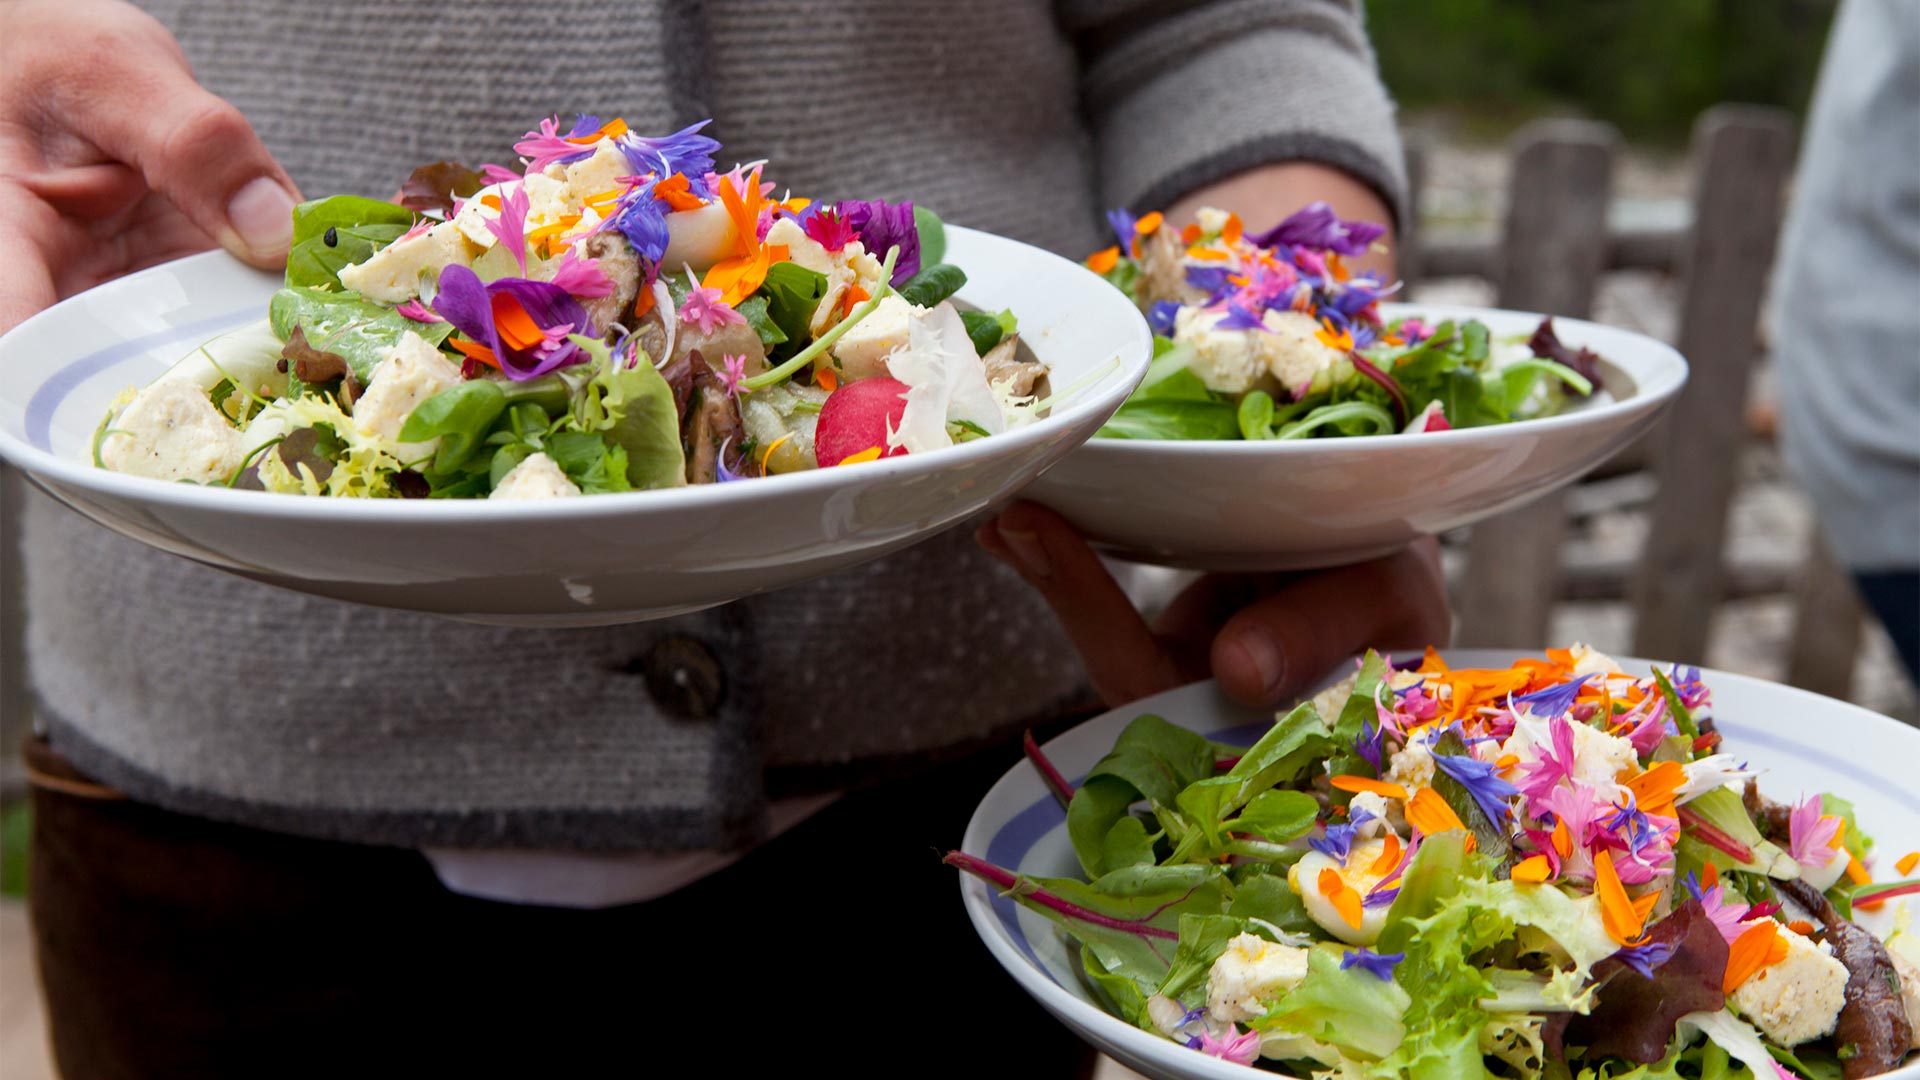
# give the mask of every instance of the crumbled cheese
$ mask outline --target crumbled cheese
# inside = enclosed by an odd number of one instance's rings
[[[582,492],[549,456],[543,453],[534,453],[510,469],[490,494],[490,499],[540,499],[579,496]]]
[[[1195,307],[1182,307],[1175,316],[1173,341],[1189,346],[1193,354],[1188,368],[1212,391],[1234,394],[1244,393],[1257,388],[1267,375],[1268,366],[1255,339],[1261,332],[1252,330],[1219,329],[1218,324],[1230,315],[1229,311],[1211,311]]]
[[[928,310],[911,304],[896,294],[891,294],[882,300],[870,314],[847,330],[832,348],[843,381],[891,374],[887,361],[892,353],[908,346],[912,320]]]
[[[1788,956],[1776,964],[1760,969],[1732,993],[1730,1004],[1779,1045],[1792,1047],[1829,1034],[1835,1029],[1838,1014],[1845,1001],[1845,987],[1850,975],[1825,942],[1816,945],[1810,938],[1784,929],[1781,935],[1788,941]]]
[[[442,222],[417,235],[400,239],[379,250],[363,262],[343,268],[339,274],[342,285],[373,301],[386,304],[399,304],[417,296],[422,274],[437,279],[439,272],[449,265],[470,265],[472,255],[466,240],[453,222]]]
[[[1262,320],[1268,331],[1258,335],[1259,355],[1273,376],[1295,397],[1303,396],[1319,374],[1328,370],[1344,357],[1342,353],[1320,341],[1316,335],[1322,329],[1311,316],[1303,312],[1268,310]]]
[[[1430,786],[1435,772],[1435,767],[1429,743],[1420,737],[1410,738],[1403,748],[1392,755],[1390,759],[1387,779],[1406,788],[1410,794],[1418,788]]]
[[[202,484],[224,482],[240,467],[247,450],[244,436],[217,410],[202,387],[184,378],[164,377],[139,391],[127,406],[111,419],[100,445],[100,461],[111,470],[169,481],[187,480]]]
[[[424,401],[461,381],[461,368],[417,334],[408,331],[397,344],[388,348],[369,376],[368,388],[354,404],[353,424],[362,434],[396,442],[407,418]],[[401,460],[414,461],[433,453],[438,439],[395,447]]]
[[[1230,940],[1226,949],[1214,963],[1208,974],[1208,1017],[1223,1022],[1246,1021],[1265,1014],[1265,1003],[1303,982],[1308,970],[1307,950],[1268,941],[1254,934],[1240,934]]]

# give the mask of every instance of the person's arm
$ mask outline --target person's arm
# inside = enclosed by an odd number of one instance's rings
[[[235,108],[199,87],[178,44],[157,21],[119,0],[18,0],[0,3],[0,235],[11,240],[7,258],[0,261],[0,332],[57,300],[130,271],[219,244],[256,265],[271,268],[284,264],[297,189]]]
[[[1085,64],[1086,102],[1098,150],[1104,201],[1141,212],[1163,208],[1176,225],[1206,204],[1234,212],[1252,229],[1263,229],[1310,202],[1325,200],[1344,218],[1394,223],[1404,202],[1404,175],[1391,110],[1353,5],[1329,0],[1247,0],[1169,5],[1088,2],[1064,9]],[[1445,644],[1451,628],[1437,545],[1429,539],[1385,559],[1315,573],[1208,575],[1188,588],[1150,625],[1071,524],[1047,507],[1017,502],[977,533],[978,542],[1043,594],[1082,657],[1097,693],[1114,706],[1212,674],[1230,696],[1252,705],[1274,705],[1308,689],[1348,655],[1368,646],[1393,648]],[[1361,265],[1391,273],[1391,255],[1373,255]]]

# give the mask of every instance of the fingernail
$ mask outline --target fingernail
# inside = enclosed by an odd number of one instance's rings
[[[1234,643],[1242,652],[1247,664],[1261,687],[1263,695],[1271,695],[1278,692],[1286,676],[1286,660],[1283,652],[1271,635],[1261,629],[1248,629],[1238,635]]]
[[[999,530],[999,535],[1021,568],[1029,575],[1035,577],[1048,577],[1051,571],[1050,560],[1044,547],[1036,533],[1022,530],[1012,529],[1002,525]]]
[[[270,256],[286,254],[289,246],[292,232],[291,216],[294,204],[290,195],[276,180],[263,176],[247,183],[231,198],[227,206],[228,222],[242,244],[257,254]]]

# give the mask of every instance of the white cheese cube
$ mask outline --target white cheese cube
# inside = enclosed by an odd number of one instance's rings
[[[588,199],[610,191],[624,192],[619,178],[636,174],[632,166],[613,138],[598,143],[592,156],[563,167],[564,181],[555,194],[563,213],[580,213]],[[695,182],[701,178],[691,177]]]
[[[1296,398],[1307,392],[1315,377],[1331,368],[1344,354],[1328,346],[1315,336],[1322,327],[1310,316],[1303,312],[1268,310],[1262,320],[1268,332],[1258,335],[1259,352],[1271,374]]]
[[[1401,750],[1392,754],[1389,760],[1387,779],[1404,787],[1410,795],[1421,787],[1431,786],[1436,766],[1432,757],[1430,743],[1417,736],[1410,739]]]
[[[1176,315],[1173,341],[1191,346],[1194,354],[1189,367],[1211,391],[1238,395],[1256,389],[1268,373],[1268,367],[1255,336],[1261,332],[1252,330],[1219,329],[1218,324],[1230,315],[1227,311],[1212,312],[1201,308],[1182,307]]]
[[[353,424],[362,434],[396,442],[407,418],[424,401],[462,381],[461,368],[417,334],[408,332],[399,343],[385,351],[370,376],[368,387],[353,406]],[[438,439],[398,445],[395,455],[405,462],[416,461],[434,452]]]
[[[448,265],[469,265],[472,257],[466,240],[453,222],[442,222],[417,235],[401,239],[376,252],[365,261],[342,269],[339,275],[343,285],[378,303],[398,304],[418,296],[420,276],[423,272],[434,278]]]
[[[580,496],[582,492],[547,454],[537,452],[524,459],[507,473],[489,496],[490,499],[541,499]]]
[[[219,412],[199,385],[181,378],[163,378],[141,390],[108,425],[111,430],[100,443],[100,460],[111,470],[169,481],[187,480],[203,484],[224,482],[238,469],[247,453],[243,435]]]
[[[1789,1048],[1832,1033],[1835,1028],[1849,976],[1847,968],[1831,954],[1830,946],[1783,928],[1779,931],[1788,943],[1788,954],[1781,962],[1761,969],[1735,990],[1729,1003],[1774,1041]]]
[[[911,304],[896,294],[890,294],[882,300],[870,314],[850,328],[832,347],[843,381],[891,374],[887,360],[893,352],[908,345],[912,320],[927,310]]]
[[[1307,949],[1276,944],[1252,934],[1240,934],[1230,940],[1227,948],[1214,963],[1208,974],[1208,1014],[1211,1019],[1224,1022],[1246,1021],[1264,1015],[1266,1008],[1263,1002],[1271,1001],[1300,984],[1308,972]]]

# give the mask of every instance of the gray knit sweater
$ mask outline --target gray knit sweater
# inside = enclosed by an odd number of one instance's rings
[[[1080,694],[1080,669],[1041,602],[958,531],[830,579],[668,622],[588,631],[494,629],[304,598],[145,549],[36,497],[27,526],[30,667],[54,745],[90,774],[157,805],[274,829],[374,843],[663,851],[750,844],[761,826],[769,776],[791,789],[964,748],[1064,706]],[[416,162],[508,160],[510,141],[542,115],[594,112],[658,133],[710,115],[729,160],[771,159],[770,179],[812,197],[915,198],[948,218],[1078,256],[1102,244],[1101,207],[1150,208],[1260,162],[1305,158],[1345,167],[1398,204],[1403,179],[1390,110],[1353,4],[1322,0],[1224,0],[1220,2],[812,0],[806,3],[369,0],[352,3],[151,0],[211,89],[239,105],[307,193],[388,194]]]

